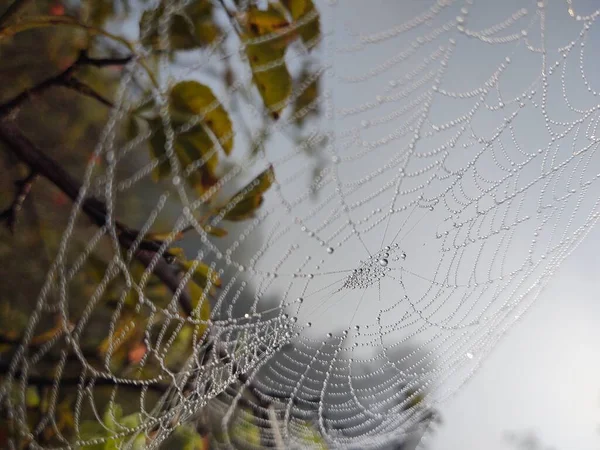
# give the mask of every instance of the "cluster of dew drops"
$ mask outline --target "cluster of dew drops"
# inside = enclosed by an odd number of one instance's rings
[[[388,271],[393,270],[388,267],[390,260],[395,261],[404,260],[406,257],[406,253],[400,250],[398,243],[391,246],[387,246],[382,249],[365,260],[361,261],[359,267],[352,272],[345,281],[342,288],[349,289],[364,289],[374,284],[383,278]]]

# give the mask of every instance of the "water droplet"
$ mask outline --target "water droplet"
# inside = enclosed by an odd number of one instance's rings
[[[304,299],[302,297],[298,297],[296,300],[296,302],[301,303],[303,303]]]
[[[328,334],[327,332],[327,337],[330,338],[332,337],[332,333],[330,331]]]
[[[326,249],[327,253],[332,254],[334,251],[335,250],[331,247],[329,247]]]
[[[384,258],[383,258],[379,260],[379,264],[384,267],[388,265],[388,260]]]
[[[474,356],[471,352],[467,352],[469,353],[466,353],[466,357],[469,359],[473,359],[474,357]]]

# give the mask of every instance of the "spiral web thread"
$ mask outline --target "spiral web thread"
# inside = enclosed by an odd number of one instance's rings
[[[114,222],[99,231],[78,256],[66,257],[81,204],[75,206],[59,252],[30,319],[23,346],[12,360],[12,382],[3,384],[2,401],[25,433],[36,433],[26,421],[25,389],[43,355],[56,343],[66,344],[55,367],[66,368],[69,351],[82,363],[75,405],[76,419],[95,402],[94,390],[112,381],[141,387],[137,399],[143,417],[137,425],[110,432],[112,436],[153,435],[152,447],[165,440],[176,425],[209,416],[223,447],[254,448],[284,444],[286,448],[321,447],[309,430],[317,430],[328,447],[383,447],[414,432],[435,407],[465,383],[509,327],[523,315],[563,260],[586,235],[598,218],[598,142],[599,107],[591,71],[597,12],[584,2],[512,2],[439,0],[435,2],[317,2],[323,34],[312,57],[319,60],[324,86],[316,102],[324,114],[304,125],[308,138],[300,147],[289,143],[286,129],[294,119],[289,113],[270,125],[272,137],[254,157],[242,156],[212,191],[194,199],[181,181],[193,168],[179,167],[173,156],[172,137],[167,139],[166,154],[173,162],[173,183],[159,194],[141,229],[146,232],[175,196],[183,204],[167,244],[190,223],[199,239],[189,239],[188,253],[209,264],[222,279],[207,327],[209,340],[195,339],[192,357],[176,371],[163,364],[154,380],[124,379],[87,365],[78,343],[109,280],[120,275],[140,297],[137,312],[166,319],[157,339],[144,329],[149,359],[164,360],[185,320],[177,312],[177,297],[165,307],[157,307],[143,295],[150,269],[138,283],[129,275],[130,254],[120,248]],[[133,77],[123,77],[121,103],[110,119],[94,153],[108,162],[105,171],[91,164],[84,177],[84,191],[106,201],[111,219],[116,201],[149,176],[156,163],[140,157],[134,174],[119,180],[117,168],[127,155],[144,152],[152,130],[123,145],[116,139],[117,125],[133,102],[128,96]],[[255,218],[230,228],[231,240],[222,240],[206,234],[195,214],[220,188],[234,192],[241,179],[272,166],[275,180]],[[112,240],[115,254],[100,284],[73,327],[35,352],[26,349],[43,317],[58,311],[69,324],[69,286],[106,234]],[[258,101],[239,104],[240,93],[250,89],[251,69],[239,60],[238,82],[217,96],[226,110],[269,120],[270,114]],[[201,62],[174,70],[165,58],[161,70],[173,80],[188,79],[219,61],[207,51]],[[160,22],[161,39],[168,45],[168,18],[185,4],[173,1]],[[226,36],[231,59],[240,59],[241,42],[233,31]],[[150,408],[145,403],[153,384],[168,386]],[[118,307],[106,332],[118,341]],[[53,396],[58,397],[66,370],[56,370]],[[291,66],[306,53],[299,47],[286,56]],[[113,386],[109,404],[118,403],[124,388]],[[39,424],[50,424],[57,416],[52,408]],[[164,105],[161,119],[169,124],[168,107]],[[252,427],[260,427],[263,436],[257,441]],[[291,100],[302,93],[306,85],[294,91]],[[210,225],[222,226],[219,216]],[[154,92],[157,104],[165,98]]]

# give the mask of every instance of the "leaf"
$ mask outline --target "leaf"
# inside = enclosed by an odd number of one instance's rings
[[[274,119],[278,119],[292,91],[292,80],[285,61],[285,54],[288,44],[297,37],[294,33],[287,32],[278,37],[272,37],[260,43],[247,42],[246,47],[246,54],[253,73],[253,78],[266,107],[271,110],[271,114]],[[276,32],[280,29],[289,25],[282,12],[273,5],[269,5],[267,10],[260,10],[255,6],[251,6],[241,22],[245,25],[246,35],[242,38],[247,41]]]
[[[215,171],[218,164],[218,157],[211,139],[201,126],[197,125],[185,132],[176,134],[173,144],[176,157],[182,170],[192,163],[198,164],[198,168],[194,169],[187,177],[187,181],[200,193],[204,192],[218,181]],[[160,163],[153,169],[153,179],[158,180],[163,179],[171,174],[171,163],[167,157],[166,150],[167,141],[163,129],[162,122],[159,118],[148,121],[155,131],[150,140],[151,155]]]
[[[233,133],[232,124],[229,115],[215,96],[210,88],[195,81],[184,81],[175,85],[170,92],[171,106],[178,111],[192,115],[199,115],[203,116],[203,121],[212,132],[219,140],[226,154],[230,155],[233,145]]]
[[[171,232],[150,232],[145,235],[145,239],[152,241],[157,241],[162,246],[162,242],[170,238],[172,243],[173,242],[177,241],[183,238],[183,233],[181,232],[174,234]]]
[[[296,98],[294,105],[294,116],[298,124],[302,125],[309,116],[318,112],[319,106],[315,101],[317,100],[319,93],[320,76],[317,76],[312,80]],[[303,72],[299,80],[298,84],[303,85],[313,76],[307,72]]]
[[[109,357],[111,370],[118,370],[122,369],[122,365],[128,361],[128,355],[129,349],[137,344],[141,338],[141,334],[145,328],[147,321],[147,317],[133,314],[123,314],[117,323],[114,331],[111,335],[104,338],[97,348],[97,352],[100,358],[104,358]],[[137,293],[130,291],[125,302],[131,306],[137,303]]]
[[[222,237],[227,236],[228,232],[224,229],[219,227],[217,227],[210,225],[204,225],[203,228],[206,233],[212,235],[216,237]]]
[[[122,407],[118,404],[112,402],[106,409],[103,416],[103,421],[107,428],[114,431],[123,415]]]
[[[181,425],[176,428],[163,444],[163,448],[187,450],[207,450],[210,448],[209,441],[196,432],[193,427],[186,425]]]
[[[287,8],[295,22],[304,19],[307,15],[312,14],[317,16],[299,27],[298,31],[303,42],[308,49],[314,48],[319,39],[321,34],[320,29],[320,18],[313,2],[313,0],[282,0],[283,5]]]
[[[99,438],[104,436],[107,430],[99,423],[94,421],[88,420],[90,421],[84,421],[80,424],[79,429],[79,439],[83,441],[88,441]],[[105,446],[105,443],[96,443],[98,444],[84,445],[78,445],[77,447],[82,449],[89,450],[104,450]]]
[[[193,318],[200,321],[196,326],[196,333],[197,337],[203,337],[208,327],[207,321],[211,318],[211,310],[210,303],[204,290],[195,283],[189,283],[187,287],[192,300],[193,314]],[[197,309],[198,305],[200,305],[199,311]]]
[[[253,74],[253,78],[265,105],[271,112],[272,117],[277,120],[286,105],[286,100],[290,97],[292,90],[292,79],[287,67],[284,59],[285,53],[285,48],[279,48],[269,41],[260,44],[250,45],[246,46],[246,52]]]
[[[174,86],[170,94],[170,114],[175,135],[173,144],[176,157],[182,170],[193,163],[195,168],[190,170],[187,181],[201,194],[217,182],[216,170],[218,165],[218,153],[208,130],[219,140],[225,153],[229,155],[233,146],[233,128],[229,115],[209,88],[195,81],[184,81]],[[167,159],[166,148],[167,142],[162,121],[159,117],[148,120],[149,126],[155,131],[150,139],[151,155],[161,163],[152,171],[155,181],[164,178],[171,174],[171,162]],[[188,123],[197,115],[204,115],[201,123],[195,125],[183,132],[177,131],[184,126],[189,127]]]
[[[172,50],[188,50],[208,46],[218,39],[222,32],[215,22],[212,15],[212,3],[208,0],[196,0],[189,3],[187,7],[183,9],[183,14],[177,13],[170,18],[169,45]],[[161,42],[158,30],[160,20],[164,13],[164,3],[163,3],[155,10],[148,10],[143,13],[140,23],[140,30],[143,31],[148,25],[149,31],[142,40],[143,45],[157,49],[161,49]]]
[[[139,135],[140,131],[140,126],[138,122],[138,120],[132,113],[128,119],[126,123],[126,125],[125,134],[128,140],[132,140],[134,139]]]
[[[261,36],[279,31],[283,28],[286,28],[289,24],[282,12],[270,3],[268,9],[264,10],[259,9],[256,5],[251,5],[243,15],[241,16],[240,21],[254,36]]]
[[[185,256],[185,252],[183,248],[177,247],[172,247],[170,248],[169,249],[169,253],[177,258],[184,258]]]
[[[228,204],[234,203],[234,206],[226,212],[223,219],[233,221],[238,221],[253,217],[255,212],[263,202],[263,195],[270,187],[275,179],[274,171],[272,165],[270,167],[257,176],[254,180],[233,196]],[[219,209],[226,208],[226,206]]]
[[[197,265],[193,271],[192,278],[195,283],[203,289],[210,283],[212,286],[221,287],[221,281],[216,271],[212,269],[207,265],[202,262],[190,261],[180,261],[179,263],[182,269],[189,272],[196,263]]]
[[[242,410],[239,418],[233,424],[231,432],[231,436],[234,441],[241,442],[250,447],[257,448],[261,447],[261,430],[254,422],[254,416],[249,412],[245,410]]]
[[[29,386],[26,391],[25,402],[27,407],[30,408],[37,408],[40,404],[41,399],[40,398],[38,390],[39,389],[35,386]]]
[[[325,440],[321,434],[308,422],[298,423],[296,432],[300,441],[306,443],[307,448],[323,450],[327,450]]]
[[[88,20],[89,24],[93,25],[98,28],[104,26],[107,20],[116,12],[115,7],[114,0],[89,0],[85,3],[85,7],[88,11]]]

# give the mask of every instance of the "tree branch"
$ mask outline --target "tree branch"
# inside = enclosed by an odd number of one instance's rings
[[[25,179],[16,181],[15,184],[18,189],[17,193],[10,207],[0,213],[0,221],[6,221],[9,230],[14,234],[17,217],[23,206],[24,202],[28,196],[34,183],[38,179],[38,175],[33,169]]]
[[[83,95],[90,97],[109,107],[114,107],[111,102],[99,94],[90,87],[73,76],[77,68],[87,65],[99,68],[118,65],[125,65],[132,61],[133,56],[129,56],[118,58],[90,58],[84,50],[77,59],[63,71],[22,92],[12,99],[0,106],[0,116],[7,115],[25,101],[33,96],[41,94],[52,87],[65,87],[76,91]]]
[[[59,164],[39,149],[19,131],[15,124],[5,119],[0,119],[0,139],[18,159],[29,166],[31,170],[46,178],[61,190],[73,201],[77,201],[81,188],[80,183],[76,180]],[[179,292],[180,282],[178,274],[168,261],[166,255],[157,255],[161,244],[151,241],[138,248],[134,249],[134,255],[145,267],[149,267],[158,256],[152,272],[174,293]],[[81,209],[97,226],[102,227],[107,224],[107,208],[103,202],[93,197],[86,197],[81,204]],[[116,222],[120,244],[127,249],[131,249],[139,233]],[[191,315],[193,310],[191,298],[183,289],[178,299],[180,305],[187,315]]]

